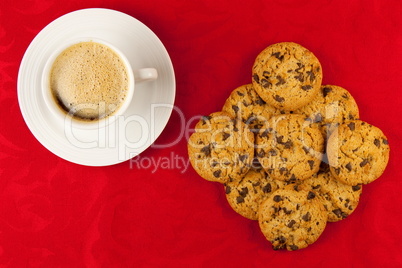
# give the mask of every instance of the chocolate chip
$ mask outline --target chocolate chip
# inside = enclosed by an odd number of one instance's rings
[[[361,186],[359,185],[354,185],[356,186],[352,186],[352,190],[355,191],[359,191],[361,188]]]
[[[311,215],[308,211],[306,214],[302,216],[302,219],[307,222],[311,220]]]
[[[214,160],[211,165],[211,167],[214,167],[218,165],[219,163],[218,162]]]
[[[239,159],[242,163],[243,162],[248,158],[248,155],[246,154],[244,155],[239,155]]]
[[[248,193],[249,192],[247,187],[243,187],[243,189],[242,187],[240,192],[239,190],[239,195],[243,197],[246,197]]]
[[[383,139],[383,144],[388,145],[389,144],[388,141],[389,140]]]
[[[286,215],[290,215],[292,212],[292,210],[287,210],[284,206],[283,210]]]
[[[242,92],[238,91],[237,90],[237,94],[240,96],[244,96],[244,94]]]
[[[321,186],[319,183],[318,185],[312,186],[312,189],[315,190],[319,189]]]
[[[255,123],[254,128],[250,128],[250,131],[254,133],[258,133],[258,130],[264,125],[260,124],[256,124]]]
[[[275,202],[279,202],[283,200],[281,196],[279,195],[275,195],[273,198],[273,199]]]
[[[335,173],[338,175],[340,174],[340,168],[334,168]]]
[[[265,138],[263,137],[268,137],[268,132],[269,132],[267,128],[266,130],[264,130],[261,134],[260,132],[260,137]]]
[[[225,189],[225,193],[228,194],[232,193],[231,192],[231,187],[227,185],[226,185]]]
[[[352,122],[347,125],[351,131],[354,131],[355,129],[355,124],[356,123]]]
[[[349,99],[348,93],[347,95],[346,93],[341,96],[345,99]]]
[[[314,160],[308,160],[308,164],[309,164],[311,170],[313,170],[315,162]]]
[[[307,155],[309,152],[309,148],[308,148],[305,146],[302,147],[302,148]]]
[[[293,226],[296,222],[295,220],[291,220],[287,225],[287,227],[292,228]]]
[[[201,152],[204,153],[208,158],[211,154],[211,149],[210,145],[206,145],[208,146],[203,146],[205,147],[201,148]]]
[[[263,72],[263,77],[267,78],[267,80],[270,76],[270,72],[266,71]]]
[[[365,165],[369,163],[369,160],[365,159],[360,163],[360,167],[364,167]]]
[[[350,162],[344,167],[350,172],[352,169],[352,167]]]
[[[297,180],[296,176],[295,176],[293,173],[288,181],[285,181],[289,184],[292,184],[296,182]]]
[[[278,241],[283,244],[286,243],[286,238],[283,236],[281,236],[277,238],[274,240]]]
[[[236,114],[239,110],[239,107],[236,105],[232,105],[232,108]]]
[[[276,75],[276,79],[279,81],[275,84],[277,86],[285,84],[286,82],[282,77],[278,75],[277,77]]]
[[[284,55],[281,55],[280,52],[274,52],[276,53],[272,53],[271,56],[275,56],[278,60],[283,61],[284,57]]]
[[[380,140],[376,139],[374,141],[374,145],[379,148],[381,143],[380,144]]]
[[[299,210],[300,208],[300,204],[297,204],[296,206],[296,210]]]
[[[322,94],[324,97],[325,98],[328,94],[329,93],[332,91],[332,88],[328,87],[324,87],[322,90]]]
[[[290,245],[289,248],[293,251],[300,249],[297,247],[299,246],[294,245]]]
[[[296,72],[300,72],[301,69],[305,67],[304,66],[302,63],[298,62],[298,64],[297,62],[298,68],[295,69]]]
[[[347,214],[340,209],[336,209],[332,211],[338,218],[342,218],[343,219],[347,218],[348,214]]]
[[[217,170],[213,172],[213,175],[217,178],[219,178],[221,175],[222,170],[221,172],[221,170]]]
[[[255,102],[256,104],[262,106],[266,103],[259,97],[255,100]]]
[[[310,191],[309,191],[307,196],[307,200],[310,200],[315,198],[316,196],[316,194],[314,192]]]
[[[315,80],[315,74],[311,71],[307,71],[307,75],[309,78],[311,83],[312,82]]]
[[[278,102],[283,102],[286,100],[284,98],[278,95],[275,95],[274,99]]]
[[[253,188],[254,187],[256,187],[262,184],[259,182],[255,182],[257,183],[252,183]]]
[[[257,151],[257,155],[256,156],[260,158],[263,158],[265,155],[265,151],[261,149],[260,151]]]
[[[307,91],[313,88],[312,87],[311,85],[305,85],[301,87],[303,90]]]
[[[339,219],[341,217],[342,213],[341,209],[336,209],[332,211]]]
[[[271,56],[275,56],[277,59],[279,57],[280,53],[281,52],[275,52],[271,54]]]
[[[294,78],[301,82],[304,82],[304,79],[303,74],[299,73],[301,74],[299,74],[296,76],[294,76]]]
[[[314,122],[321,122],[323,119],[323,117],[321,113],[318,113],[315,115]]]
[[[266,193],[270,193],[272,191],[272,187],[270,183],[267,183],[262,189],[263,192]]]
[[[233,130],[234,132],[238,132],[239,130],[237,127],[236,121],[235,123],[234,121]]]
[[[224,141],[230,137],[231,135],[231,134],[224,132],[223,133],[223,141]]]
[[[244,201],[244,197],[240,196],[239,195],[236,199],[236,201],[239,205],[239,203],[243,203]]]
[[[285,148],[285,149],[289,149],[292,148],[293,144],[294,143],[290,140],[286,141],[288,142],[283,143],[283,144]]]
[[[270,154],[268,155],[275,156],[277,155],[277,151],[275,149],[271,149],[268,153]]]
[[[271,207],[274,211],[274,213],[278,213],[281,209],[282,208],[273,206]]]
[[[267,79],[263,78],[262,80],[261,78],[261,83],[260,83],[262,87],[267,88],[271,86],[271,84]]]
[[[253,78],[255,82],[259,84],[259,78],[258,74],[253,74]]]
[[[277,136],[276,138],[276,142],[280,144],[283,144],[283,138],[285,137],[281,136]]]
[[[281,167],[279,170],[279,172],[282,176],[283,174],[288,172],[288,169],[284,167]]]

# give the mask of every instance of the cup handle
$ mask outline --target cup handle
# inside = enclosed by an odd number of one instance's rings
[[[156,80],[158,76],[158,73],[156,69],[154,68],[141,68],[143,69],[138,69],[134,71],[134,79],[135,83],[137,83],[149,81]]]

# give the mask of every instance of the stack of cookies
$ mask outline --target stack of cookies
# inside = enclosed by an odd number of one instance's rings
[[[306,247],[316,241],[324,230],[327,222],[335,222],[346,218],[355,210],[362,192],[362,185],[375,181],[384,171],[389,159],[389,147],[387,139],[380,129],[359,119],[358,107],[352,95],[344,88],[333,85],[322,85],[322,71],[321,64],[311,51],[295,43],[287,42],[272,45],[263,50],[256,58],[252,71],[252,81],[233,90],[220,111],[201,118],[188,142],[188,151],[191,164],[198,174],[206,180],[223,184],[229,205],[239,214],[251,220],[258,220],[262,232],[275,249],[297,250]]]

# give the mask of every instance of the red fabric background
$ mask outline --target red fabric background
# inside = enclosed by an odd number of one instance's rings
[[[242,0],[222,1],[217,0],[189,1],[182,0],[120,1],[99,0],[61,1],[50,0],[12,1],[0,0],[0,267],[72,267],[217,266],[240,267],[246,266],[277,267],[393,267],[402,265],[401,243],[402,233],[402,171],[398,170],[401,149],[402,61],[402,2],[376,0],[362,1],[272,1]],[[381,128],[389,138],[391,153],[388,168],[380,179],[365,187],[357,210],[347,220],[329,224],[317,242],[308,248],[296,252],[274,251],[260,232],[257,223],[241,217],[231,210],[227,203],[221,185],[204,181],[190,167],[186,170],[182,164],[156,169],[137,166],[129,161],[109,167],[87,167],[69,163],[46,150],[31,134],[22,118],[17,101],[17,76],[21,59],[30,42],[41,29],[53,20],[67,12],[90,7],[104,7],[122,11],[142,21],[158,35],[170,53],[176,73],[177,89],[176,105],[185,116],[187,122],[195,115],[207,114],[220,110],[231,89],[251,81],[251,69],[255,56],[269,44],[284,41],[298,42],[313,51],[323,64],[324,83],[343,86],[351,92],[359,105],[362,119]],[[186,141],[183,137],[179,143],[166,149],[149,148],[137,159],[187,159]],[[155,143],[165,144],[175,140],[181,132],[179,112],[174,112],[165,130]]]

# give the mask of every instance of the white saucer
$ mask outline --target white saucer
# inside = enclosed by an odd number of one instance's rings
[[[146,26],[131,16],[117,11],[106,9],[84,9],[69,13],[55,20],[45,27],[33,40],[26,51],[20,66],[18,78],[18,100],[23,117],[30,130],[40,143],[53,153],[64,159],[74,163],[90,166],[103,166],[116,164],[127,160],[139,154],[149,147],[161,133],[167,123],[173,108],[175,96],[175,80],[173,67],[169,56],[164,46],[155,34]],[[134,69],[153,67],[158,70],[158,80],[136,84],[132,105],[128,108],[123,117],[106,127],[91,130],[64,128],[64,122],[59,122],[54,115],[49,114],[41,94],[41,76],[46,60],[58,46],[67,40],[80,37],[91,37],[104,40],[116,47],[124,53]]]

